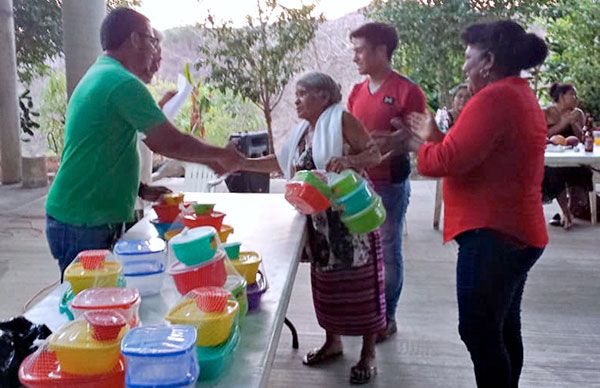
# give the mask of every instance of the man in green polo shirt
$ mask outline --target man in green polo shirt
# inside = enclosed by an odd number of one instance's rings
[[[122,231],[123,224],[133,219],[135,199],[139,189],[139,157],[137,149],[137,132],[146,135],[144,142],[153,151],[175,159],[208,165],[218,173],[238,170],[244,158],[234,150],[215,147],[180,132],[168,121],[140,79],[146,74],[157,49],[158,41],[147,18],[132,9],[119,8],[110,12],[103,21],[101,29],[101,41],[104,52],[90,68],[74,90],[67,108],[64,149],[59,170],[49,193],[46,205],[47,219],[47,237],[52,254],[58,261],[61,273],[80,251],[91,249],[108,249]],[[157,192],[147,187],[139,192],[144,199],[155,199]]]

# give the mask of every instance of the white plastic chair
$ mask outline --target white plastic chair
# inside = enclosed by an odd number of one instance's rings
[[[184,190],[190,192],[214,192],[216,186],[223,182],[224,177],[219,178],[214,171],[205,165],[192,163],[185,163],[185,171]]]

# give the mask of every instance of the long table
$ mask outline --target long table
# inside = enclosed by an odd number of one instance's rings
[[[557,152],[545,151],[545,165],[549,167],[574,167],[585,166],[593,168],[593,190],[589,195],[591,214],[591,224],[597,224],[597,202],[595,190],[596,190],[596,185],[600,184],[600,146],[595,145],[593,152],[585,152],[579,147],[577,151],[570,149],[565,150],[561,152]]]
[[[291,294],[305,237],[305,227],[306,217],[299,214],[287,203],[282,194],[186,193],[186,199],[206,203],[216,203],[215,209],[227,213],[224,222],[234,227],[234,233],[229,237],[229,241],[242,241],[242,249],[256,251],[262,255],[263,265],[269,284],[269,288],[262,298],[260,311],[248,314],[242,326],[240,343],[232,359],[231,366],[217,381],[198,383],[198,386],[233,387],[263,387],[267,384]],[[160,295],[141,298],[140,317],[143,324],[162,323],[168,310],[180,298],[170,277],[166,275]],[[67,317],[58,312],[59,301],[68,286],[62,284],[26,313],[26,317],[33,322],[46,324],[54,331],[67,321]],[[124,238],[133,239],[155,237],[157,233],[149,222],[150,216],[146,216],[126,233]]]

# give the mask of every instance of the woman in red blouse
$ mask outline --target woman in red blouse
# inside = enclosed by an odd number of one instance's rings
[[[418,152],[418,169],[421,174],[433,177],[444,177],[444,241],[456,240],[459,245],[457,268],[457,292],[459,312],[459,334],[470,352],[478,387],[517,387],[523,361],[523,349],[520,326],[520,305],[527,273],[541,255],[548,240],[541,202],[541,187],[544,171],[544,154],[547,130],[544,114],[526,80],[519,77],[520,71],[542,64],[547,54],[547,47],[542,39],[526,32],[514,21],[500,21],[491,23],[475,24],[466,29],[462,37],[467,45],[463,69],[468,77],[470,89],[473,95],[449,133],[445,135],[438,130],[432,115],[414,114],[404,123],[394,120],[394,126],[399,130],[393,135],[376,140],[385,154],[385,144],[396,152],[409,150]]]

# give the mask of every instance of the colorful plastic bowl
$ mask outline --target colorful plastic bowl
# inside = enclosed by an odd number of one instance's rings
[[[215,204],[194,204],[193,206],[195,214],[200,215],[205,215],[212,212],[214,208]]]
[[[166,193],[161,196],[160,200],[161,204],[166,205],[178,205],[183,202],[184,198],[184,194],[182,193]]]
[[[218,246],[217,239],[217,231],[212,227],[206,226],[191,229],[187,229],[170,239],[169,244],[176,258],[181,262],[188,266],[192,266],[200,264],[212,259],[214,256]]]
[[[330,186],[332,193],[335,198],[339,198],[349,194],[358,187],[362,180],[363,180],[357,173],[352,170],[345,170],[340,173],[338,177],[332,180]]]
[[[366,209],[372,204],[375,194],[366,181],[363,181],[359,186],[350,193],[336,200],[336,205],[342,209],[345,215],[349,216],[360,212]]]
[[[126,319],[127,323],[130,327],[135,327],[139,322],[139,309],[141,301],[140,292],[137,288],[118,288],[93,288],[84,290],[74,297],[69,304],[70,311],[74,314],[74,318],[78,318],[87,312],[94,311],[113,311],[122,315]]]
[[[197,346],[196,348],[198,361],[201,372],[199,379],[201,381],[212,380],[220,376],[228,365],[230,365],[232,355],[236,348],[239,342],[239,331],[237,327],[234,327],[228,339],[221,345],[214,347],[203,347]]]
[[[122,271],[122,265],[116,261],[104,261],[101,267],[97,269],[86,269],[80,261],[74,261],[66,268],[64,276],[65,278],[71,285],[72,290],[75,295],[85,289],[91,288],[108,287],[117,287],[118,283],[118,278]]]
[[[161,223],[173,223],[180,214],[180,209],[178,204],[171,205],[159,204],[155,204],[153,208],[158,218]]]
[[[327,197],[326,197],[318,190],[305,182],[288,182],[285,187],[285,199],[297,209],[300,213],[308,215],[315,214],[326,210],[330,207],[330,203]]]
[[[203,215],[193,214],[184,216],[183,221],[184,225],[189,228],[195,228],[205,226],[211,226],[217,230],[221,229],[225,215],[225,213],[214,211],[210,213]]]
[[[217,251],[215,258],[197,266],[192,267],[188,267],[181,263],[177,262],[172,263],[167,272],[171,275],[177,289],[180,294],[184,295],[196,288],[210,286],[223,286],[227,278],[227,272],[225,266],[226,254],[222,251]]]
[[[157,218],[150,220],[150,222],[155,229],[156,229],[158,233],[160,238],[165,239],[165,235],[168,231],[172,230],[176,230],[180,231],[184,228],[183,224],[179,223],[166,222],[162,222]]]
[[[268,287],[268,283],[266,278],[264,274],[259,270],[256,277],[257,281],[253,284],[249,284],[247,287],[248,309],[250,311],[255,311],[260,309],[261,296],[265,293]]]
[[[229,225],[223,224],[220,229],[218,233],[221,242],[224,243],[226,242],[230,234],[234,233],[234,229],[233,227]]]
[[[249,285],[256,283],[256,275],[259,267],[262,260],[261,256],[256,252],[240,252],[239,258],[235,260],[231,260],[231,262],[238,273],[243,276]]]
[[[307,170],[298,171],[292,179],[292,181],[304,182],[312,186],[321,192],[325,197],[329,198],[332,196],[332,192],[329,186],[321,178],[311,171]]]
[[[358,234],[368,233],[373,231],[384,223],[386,216],[386,212],[380,197],[376,195],[371,205],[361,212],[348,216],[343,216],[341,220],[346,226],[350,232]]]
[[[240,255],[240,251],[241,243],[239,242],[229,242],[231,243],[226,243],[222,244],[222,246],[226,253],[229,259],[233,260],[237,260],[238,259]]]
[[[223,312],[209,313],[199,310],[194,300],[190,298],[183,298],[181,302],[173,307],[167,314],[165,319],[173,324],[182,324],[195,326],[197,330],[197,340],[196,345],[206,347],[211,346],[217,346],[225,342],[231,334],[235,318],[239,310],[239,305],[237,300],[228,300],[226,308]]]

